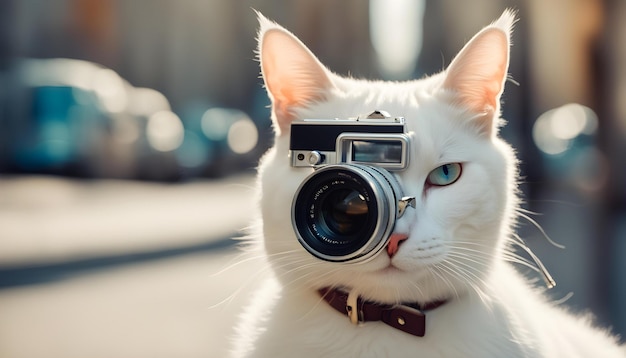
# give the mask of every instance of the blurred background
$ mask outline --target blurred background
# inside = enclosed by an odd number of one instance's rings
[[[251,218],[254,166],[273,141],[267,99],[254,55],[257,24],[254,8],[291,30],[334,72],[355,77],[400,80],[419,78],[442,70],[470,37],[509,7],[518,11],[503,111],[507,124],[500,134],[516,147],[520,158],[524,206],[548,236],[566,249],[551,244],[531,221],[522,219],[518,231],[559,283],[549,294],[580,312],[593,312],[599,324],[626,335],[626,259],[626,84],[626,2],[617,0],[477,0],[473,2],[409,0],[286,1],[272,0],[5,0],[0,3],[0,357],[223,357],[229,333],[256,280],[250,274],[259,270],[257,262],[239,260],[234,239]],[[529,269],[519,267],[532,278],[540,277]]]

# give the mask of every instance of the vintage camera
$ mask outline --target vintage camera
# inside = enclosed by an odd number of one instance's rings
[[[334,262],[362,262],[372,258],[385,247],[396,221],[409,205],[414,206],[415,198],[404,197],[400,185],[391,171],[405,170],[409,163],[410,138],[407,134],[404,118],[391,116],[383,111],[375,111],[368,115],[347,119],[306,119],[293,121],[291,125],[290,148],[291,166],[296,167],[312,167],[316,170],[303,180],[296,193],[292,205],[292,223],[299,241],[308,252],[321,259]]]

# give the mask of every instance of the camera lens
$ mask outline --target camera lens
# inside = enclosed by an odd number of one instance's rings
[[[367,203],[363,195],[356,190],[352,189],[338,189],[330,192],[322,204],[321,211],[322,217],[324,222],[332,232],[338,235],[353,235],[358,232],[359,228],[363,227],[367,219],[368,209]]]
[[[355,164],[342,164],[327,166],[317,170],[305,179],[296,193],[292,207],[292,220],[299,240],[303,247],[316,257],[329,261],[341,262],[348,261],[361,261],[371,258],[383,248],[395,223],[398,199],[401,195],[399,186],[391,174],[384,169]]]

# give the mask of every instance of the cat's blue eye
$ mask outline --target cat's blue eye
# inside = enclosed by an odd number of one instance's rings
[[[452,184],[458,180],[461,175],[462,167],[460,163],[449,163],[436,168],[430,172],[427,178],[427,183],[436,186],[444,186]]]

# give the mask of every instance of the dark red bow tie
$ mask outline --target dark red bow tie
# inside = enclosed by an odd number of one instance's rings
[[[433,310],[446,303],[445,300],[432,302],[422,305],[410,303],[406,303],[397,305],[387,305],[363,300],[359,296],[353,303],[349,298],[349,294],[339,289],[327,288],[323,288],[318,291],[322,297],[329,305],[342,314],[347,314],[353,323],[359,323],[371,321],[381,321],[394,328],[415,336],[423,337],[425,334],[426,324],[426,320],[424,311]]]

